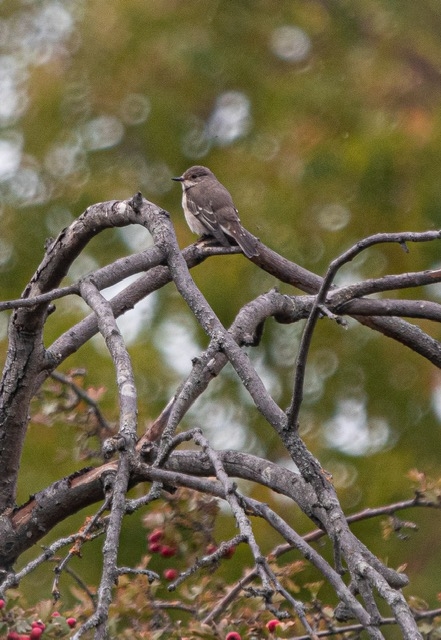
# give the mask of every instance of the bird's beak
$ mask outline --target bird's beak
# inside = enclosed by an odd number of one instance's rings
[[[181,176],[179,177],[174,177],[170,178],[174,181],[178,181],[181,182],[185,179]]]

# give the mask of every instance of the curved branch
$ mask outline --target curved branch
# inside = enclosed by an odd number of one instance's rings
[[[0,385],[0,467],[3,471],[0,475],[0,513],[14,505],[21,454],[29,419],[29,404],[36,391],[55,365],[43,347],[43,329],[49,310],[49,302],[46,300],[29,308],[21,308],[14,310],[9,327],[9,344],[7,357]],[[132,224],[140,224],[154,228],[156,219],[160,218],[161,210],[146,200],[142,216],[131,208],[128,201],[121,202],[115,201],[95,205],[89,208],[67,228],[62,231],[57,238],[48,248],[42,262],[31,279],[23,294],[24,299],[44,294],[57,287],[72,263],[89,241],[98,233],[104,229]]]
[[[426,319],[436,322],[441,322],[441,304],[435,302],[423,300],[411,300],[381,299],[371,300],[365,300],[349,301],[335,308],[334,305],[329,305],[330,311],[352,315],[355,313],[358,315],[375,316],[399,316]]]
[[[317,295],[303,331],[296,362],[293,393],[291,402],[288,412],[288,424],[290,428],[297,428],[297,423],[303,396],[303,390],[306,367],[306,362],[314,330],[319,317],[321,308],[325,302],[335,277],[341,267],[351,261],[363,251],[380,243],[398,243],[407,250],[406,242],[422,242],[432,241],[441,237],[441,231],[431,232],[419,233],[412,232],[394,233],[381,233],[365,238],[354,245],[330,263]]]
[[[441,280],[441,269],[427,270],[420,272],[409,272],[401,274],[395,274],[383,276],[375,279],[368,279],[361,282],[343,286],[329,292],[327,300],[339,305],[354,299],[380,292],[425,286],[439,283]]]
[[[16,509],[9,520],[5,519],[0,520],[0,567],[11,566],[23,552],[31,547],[60,522],[82,509],[104,499],[109,481],[112,485],[117,468],[117,461],[111,461],[96,468],[86,468],[53,484],[32,496],[28,502]],[[314,496],[310,489],[301,476],[267,461],[250,455],[232,451],[225,451],[220,454],[222,462],[229,476],[243,478],[263,485],[294,500],[305,512]],[[177,451],[170,456],[164,469],[153,468],[141,462],[133,467],[130,478],[130,487],[142,482],[163,482],[169,486],[185,486],[189,488],[196,488],[198,478],[212,476],[215,470],[204,455],[193,451]],[[136,447],[142,452],[142,442]]]

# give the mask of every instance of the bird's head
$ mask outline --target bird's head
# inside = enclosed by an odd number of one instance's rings
[[[207,167],[201,166],[192,166],[183,173],[182,176],[177,177],[173,177],[172,180],[181,182],[185,188],[192,186],[208,178],[215,178],[214,174]]]

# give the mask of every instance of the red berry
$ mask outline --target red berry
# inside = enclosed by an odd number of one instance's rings
[[[66,622],[70,628],[72,628],[76,626],[77,622],[76,618],[72,617],[70,617],[66,619]]]
[[[56,611],[52,613],[51,616],[52,617],[59,617],[62,615],[57,611]]]
[[[227,633],[225,640],[241,640],[241,638],[240,634],[234,631]]]
[[[223,556],[225,559],[229,559],[234,555],[236,548],[235,546],[231,546],[227,548],[223,554]]]
[[[266,625],[267,628],[270,633],[272,633],[275,631],[276,627],[280,625],[280,621],[276,619],[271,619],[273,620],[268,621]]]
[[[151,542],[153,543],[149,543],[148,548],[151,553],[158,553],[161,551],[162,547],[159,542]]]
[[[169,557],[173,557],[176,553],[176,548],[168,545],[162,545],[160,549],[160,552],[161,556],[168,558]]]
[[[156,528],[158,529],[155,529],[149,534],[147,540],[151,543],[155,543],[159,541],[163,536],[164,533],[162,529]]]
[[[214,553],[217,549],[217,546],[214,544],[208,544],[206,548],[206,552],[209,554],[210,554]]]
[[[7,640],[20,640],[20,635],[15,631],[10,631],[7,635]]]
[[[34,627],[31,631],[30,636],[29,636],[31,640],[39,640],[39,639],[43,633],[43,629],[39,627]]]
[[[19,636],[19,640],[31,640],[31,636],[26,634],[25,635],[21,635]]]
[[[32,628],[39,628],[43,630],[47,627],[46,626],[41,620],[37,620],[32,622],[31,625]]]
[[[174,580],[178,577],[179,573],[176,569],[172,568],[168,568],[170,569],[166,569],[163,574],[165,579],[169,581],[173,581]]]
[[[0,599],[0,610],[4,608],[5,607],[5,603],[6,604],[4,599]]]

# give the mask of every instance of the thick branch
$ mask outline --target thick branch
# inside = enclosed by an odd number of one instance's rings
[[[48,311],[48,300],[30,308],[18,308],[12,316],[9,329],[9,347],[0,387],[0,470],[0,513],[14,505],[21,453],[29,418],[29,403],[41,383],[55,365],[53,361],[47,359],[43,344],[43,329]],[[92,238],[103,229],[131,224],[146,224],[146,217],[151,221],[161,212],[156,206],[145,201],[144,218],[130,208],[127,202],[115,202],[103,203],[90,207],[67,228],[63,230],[47,250],[45,257],[23,293],[23,297],[27,298],[43,294],[58,286],[73,261]]]

